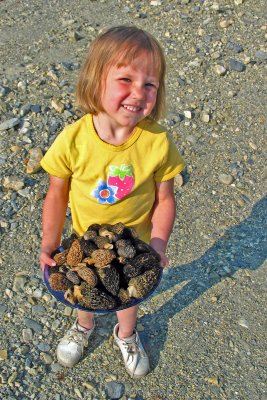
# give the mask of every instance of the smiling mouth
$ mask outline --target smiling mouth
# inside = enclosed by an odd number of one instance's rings
[[[134,112],[138,112],[142,110],[142,108],[140,107],[138,107],[130,105],[122,105],[123,108],[129,111]]]

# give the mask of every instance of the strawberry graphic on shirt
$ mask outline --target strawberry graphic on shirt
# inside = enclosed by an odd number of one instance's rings
[[[110,166],[109,168],[110,170],[107,183],[108,183],[108,185],[117,187],[117,189],[115,197],[119,199],[121,199],[126,196],[130,193],[134,185],[134,178],[132,169],[132,165],[126,165],[124,164],[120,166]]]

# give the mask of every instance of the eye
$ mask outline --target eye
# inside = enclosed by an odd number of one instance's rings
[[[129,78],[124,77],[119,79],[122,81],[127,82],[131,82],[131,79]]]
[[[158,88],[156,84],[149,82],[144,85],[147,87],[149,87],[157,89]]]

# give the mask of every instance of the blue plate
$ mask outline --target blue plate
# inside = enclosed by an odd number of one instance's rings
[[[161,269],[159,276],[157,281],[151,290],[143,298],[139,299],[134,299],[129,303],[110,309],[92,309],[86,308],[81,305],[78,303],[74,305],[67,301],[64,297],[64,292],[62,291],[56,291],[51,288],[49,281],[49,275],[50,277],[49,271],[50,267],[46,265],[44,269],[44,280],[49,292],[59,301],[67,306],[90,312],[98,313],[102,313],[113,312],[123,310],[129,308],[142,302],[152,295],[152,294],[160,283],[162,277],[163,269]],[[57,252],[62,252],[64,249],[61,245],[57,250]]]

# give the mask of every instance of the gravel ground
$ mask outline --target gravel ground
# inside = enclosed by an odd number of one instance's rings
[[[265,0],[239,0],[85,1],[56,0],[23,2],[5,0],[0,2],[0,116],[1,156],[0,220],[1,240],[0,267],[0,389],[1,399],[24,399],[61,400],[65,399],[190,400],[226,399],[233,400],[266,400],[266,261],[266,140],[264,136],[266,91],[267,32]],[[58,340],[74,320],[76,312],[53,300],[46,290],[38,264],[38,255],[41,232],[41,209],[49,178],[39,168],[39,160],[64,125],[76,120],[81,115],[74,102],[74,86],[81,61],[88,44],[102,28],[119,24],[134,24],[148,30],[157,37],[165,49],[168,65],[168,112],[163,122],[171,132],[187,163],[187,169],[176,182],[177,219],[168,250],[171,264],[154,296],[141,305],[138,327],[151,357],[152,372],[142,380],[132,380],[125,372],[118,351],[113,347],[112,336],[115,315],[107,314],[96,317],[97,331],[83,360],[73,370],[65,369],[56,363],[55,351]],[[70,230],[69,212],[64,233]]]

